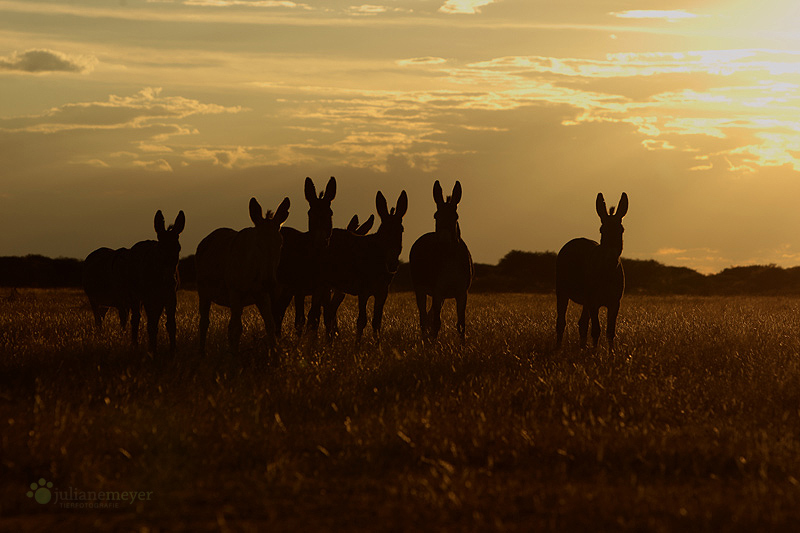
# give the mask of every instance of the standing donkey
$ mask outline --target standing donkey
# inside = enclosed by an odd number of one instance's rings
[[[381,325],[383,310],[388,294],[388,288],[399,266],[399,256],[402,250],[403,218],[407,211],[408,201],[406,192],[402,190],[395,207],[389,211],[385,197],[379,190],[376,196],[376,206],[381,223],[375,234],[361,235],[346,229],[334,229],[326,260],[326,274],[328,285],[333,291],[333,297],[329,302],[325,302],[325,322],[328,335],[332,335],[336,328],[336,316],[338,308],[347,293],[358,297],[357,344],[361,340],[367,321],[366,305],[369,298],[374,297],[372,326],[374,334],[378,337]],[[318,316],[320,311],[319,306],[313,306],[312,313]]]
[[[139,241],[131,249],[123,248],[115,250],[100,248],[88,255],[84,262],[83,285],[93,311],[97,329],[102,328],[102,320],[108,308],[117,307],[121,326],[125,328],[130,313],[131,319],[131,339],[134,346],[138,345],[138,332],[142,306],[146,312],[149,352],[156,353],[158,324],[162,312],[166,311],[166,328],[169,336],[170,352],[174,353],[176,346],[176,323],[175,318],[177,299],[178,276],[177,269],[180,249],[179,236],[185,225],[184,211],[179,212],[174,224],[166,229],[164,215],[158,210],[153,221],[158,240]]]
[[[616,322],[624,289],[624,272],[620,260],[623,244],[623,232],[622,219],[628,210],[628,196],[623,192],[615,214],[614,206],[608,211],[602,194],[597,194],[596,209],[602,223],[600,228],[601,236],[601,243],[585,238],[575,238],[564,245],[557,256],[556,270],[557,318],[557,346],[561,347],[566,321],[566,313],[569,299],[583,306],[579,322],[580,347],[585,347],[587,340],[587,332],[590,319],[593,345],[596,349],[600,334],[599,307],[607,307],[607,328],[606,332],[609,350],[613,350]]]
[[[305,197],[309,204],[308,219],[309,230],[304,232],[288,227],[280,228],[283,241],[277,275],[279,289],[278,296],[272,304],[277,336],[281,335],[282,323],[286,309],[293,298],[295,305],[295,328],[298,338],[302,333],[306,320],[304,304],[306,295],[311,295],[313,300],[323,298],[325,289],[321,269],[323,252],[329,245],[332,229],[332,214],[331,203],[336,194],[336,181],[334,177],[330,178],[324,191],[317,197],[316,190],[312,180],[307,176],[304,186]],[[318,317],[309,316],[309,329],[316,331],[318,324]]]
[[[435,231],[424,234],[412,245],[409,258],[412,281],[416,297],[422,336],[436,338],[441,326],[440,314],[444,299],[455,298],[457,307],[457,329],[463,342],[465,338],[465,322],[467,295],[473,276],[473,262],[466,243],[462,240],[458,220],[457,207],[463,193],[460,182],[456,181],[452,195],[444,199],[441,185],[437,179],[433,188],[433,197],[437,207],[435,214]],[[432,305],[430,311],[427,310],[427,296],[432,296]]]
[[[270,210],[262,217],[262,209],[256,198],[251,198],[249,206],[250,217],[255,225],[238,231],[228,228],[216,229],[199,243],[195,256],[200,317],[199,332],[200,349],[204,352],[209,322],[211,302],[230,308],[230,318],[228,330],[228,339],[231,352],[237,354],[242,330],[242,319],[243,308],[255,304],[264,320],[267,344],[272,353],[275,349],[275,326],[271,306],[276,295],[277,283],[276,278],[282,240],[279,228],[287,218],[290,202],[288,197],[284,199],[274,214]]]

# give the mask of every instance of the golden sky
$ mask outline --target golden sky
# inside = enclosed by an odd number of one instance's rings
[[[462,233],[477,261],[493,263],[510,250],[556,251],[572,237],[600,238],[593,200],[599,191],[614,205],[624,190],[629,196],[624,257],[655,259],[708,272],[750,263],[800,264],[800,35],[800,5],[793,1],[392,0],[367,4],[338,0],[297,2],[284,0],[0,0],[0,225],[0,254],[83,257],[98,246],[124,247],[153,236],[152,216],[160,208],[171,221],[182,208],[188,221],[181,239],[185,256],[214,228],[248,226],[247,200],[253,196],[274,209],[285,195],[293,201],[288,225],[307,228],[302,179],[311,175],[320,189],[331,175],[338,179],[334,224],[343,227],[354,213],[364,220],[375,211],[374,194],[380,188],[392,204],[404,188],[409,195],[404,257],[417,236],[433,229],[432,183],[439,178],[447,191],[458,178],[465,189],[460,207]]]

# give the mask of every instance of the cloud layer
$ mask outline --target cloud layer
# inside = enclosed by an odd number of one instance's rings
[[[666,11],[654,0],[642,0],[635,10],[621,11],[619,2],[589,1],[547,4],[507,0],[395,0],[383,2],[248,0],[165,0],[109,5],[87,0],[36,2],[0,0],[0,77],[4,77],[4,99],[0,104],[0,153],[7,178],[0,185],[0,224],[11,224],[11,217],[42,212],[40,195],[60,200],[39,225],[0,237],[0,249],[21,253],[71,253],[55,230],[91,216],[99,226],[101,198],[111,198],[134,211],[171,198],[177,208],[196,202],[186,239],[206,222],[224,224],[253,193],[282,198],[305,175],[338,176],[342,184],[336,212],[368,216],[377,187],[390,196],[407,187],[412,199],[406,234],[430,230],[430,183],[460,179],[465,188],[462,221],[477,260],[495,261],[509,249],[556,249],[570,237],[597,233],[592,201],[599,189],[613,197],[625,190],[631,198],[625,253],[711,270],[749,261],[794,262],[800,243],[791,229],[800,225],[791,197],[800,194],[800,46],[791,31],[765,31],[789,27],[785,10],[730,4],[715,11],[712,4]]]
[[[72,56],[56,51],[43,49],[32,49],[21,53],[15,52],[8,56],[0,58],[0,70],[25,72],[26,73],[67,72],[82,73],[90,73],[98,62],[94,57]]]

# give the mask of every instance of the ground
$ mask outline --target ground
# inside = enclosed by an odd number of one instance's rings
[[[578,349],[576,307],[569,308],[566,347],[555,352],[555,297],[551,295],[472,295],[468,304],[466,344],[461,344],[455,331],[454,302],[448,301],[439,342],[421,344],[412,294],[390,294],[380,344],[369,334],[359,348],[354,345],[355,305],[350,298],[341,310],[339,340],[294,339],[288,326],[277,364],[267,364],[262,322],[253,308],[246,314],[241,356],[226,353],[226,310],[214,307],[207,357],[199,357],[194,342],[198,321],[196,293],[179,291],[178,352],[170,359],[162,326],[159,353],[150,357],[143,348],[132,350],[114,315],[107,317],[103,333],[96,334],[87,301],[79,290],[0,290],[0,530],[202,531],[633,530],[791,531],[800,521],[800,299],[727,297],[694,298],[634,296],[623,299],[615,353]],[[110,508],[101,508],[98,494],[117,495]],[[135,502],[120,495],[137,493]]]

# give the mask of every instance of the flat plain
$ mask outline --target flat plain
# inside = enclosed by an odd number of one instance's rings
[[[0,531],[90,530],[123,531],[464,531],[477,530],[796,531],[800,523],[800,299],[776,297],[702,297],[628,296],[623,299],[615,353],[577,348],[577,308],[570,306],[566,346],[556,353],[554,295],[482,294],[469,296],[466,344],[456,338],[454,302],[445,304],[443,332],[435,343],[421,343],[412,294],[390,294],[379,344],[369,333],[359,348],[354,345],[355,305],[350,297],[340,309],[340,337],[332,343],[307,336],[297,341],[286,317],[278,364],[267,364],[262,324],[254,309],[247,309],[241,355],[233,358],[226,350],[227,310],[214,306],[207,355],[199,357],[194,342],[198,321],[196,293],[179,291],[178,352],[170,358],[162,326],[160,352],[151,357],[142,346],[133,351],[113,312],[97,335],[84,293],[74,290],[1,290],[0,303]],[[100,493],[151,492],[150,498],[98,509]],[[51,484],[52,500],[43,505],[27,494],[40,478]]]

